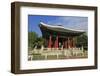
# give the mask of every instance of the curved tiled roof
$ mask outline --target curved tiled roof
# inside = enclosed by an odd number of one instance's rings
[[[42,22],[40,22],[40,27],[43,27],[47,29],[59,32],[66,32],[73,33],[71,32],[76,33],[84,33],[86,31],[82,30],[78,30],[67,28],[66,28],[62,26],[54,26],[46,24]]]

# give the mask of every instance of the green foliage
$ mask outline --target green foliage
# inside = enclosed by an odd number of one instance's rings
[[[34,44],[38,37],[38,35],[34,32],[28,32],[28,46],[32,48],[33,47],[36,45]]]
[[[44,43],[44,39],[42,37],[38,37],[36,40],[36,44],[37,48],[41,48],[41,47]]]
[[[75,38],[77,38],[76,46],[79,47],[83,46],[85,50],[86,48],[87,50],[88,41],[88,37],[86,33],[83,34],[79,36]]]
[[[28,47],[33,48],[36,46],[38,47],[36,48],[41,48],[41,47],[44,43],[44,39],[42,37],[38,37],[38,35],[34,32],[28,32]]]

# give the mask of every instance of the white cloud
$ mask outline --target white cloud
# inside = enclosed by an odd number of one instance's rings
[[[74,29],[83,30],[87,31],[88,29],[88,18],[86,17],[74,17],[69,16],[65,17],[58,17],[58,18],[54,20],[48,21],[48,24],[57,25],[63,25],[64,27]]]

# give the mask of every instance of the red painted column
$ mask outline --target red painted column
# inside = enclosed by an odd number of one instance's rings
[[[71,38],[71,48],[73,48],[73,38]]]
[[[75,41],[73,37],[73,48],[75,48]]]
[[[55,41],[55,48],[58,48],[58,34]]]
[[[64,46],[65,44],[65,48],[68,48],[68,38],[66,38],[65,42]]]
[[[68,37],[68,48],[70,48],[70,39]]]
[[[51,48],[52,40],[52,35],[50,33],[49,39],[48,48]]]
[[[73,41],[71,37],[71,49],[73,46]]]
[[[73,49],[73,38],[71,38],[71,46]]]
[[[72,38],[70,38],[70,48],[72,48]]]
[[[66,47],[68,50],[68,37],[66,40]]]

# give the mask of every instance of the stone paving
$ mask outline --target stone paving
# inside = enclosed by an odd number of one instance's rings
[[[35,49],[31,51],[28,52],[28,60],[47,60],[51,59],[49,60],[56,59],[72,59],[83,58],[87,58],[88,56],[87,57],[88,53],[87,51],[83,51],[82,49],[77,48],[63,49],[47,48],[43,48],[45,49]]]

